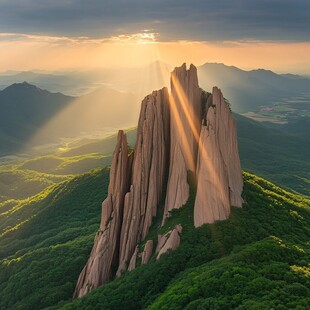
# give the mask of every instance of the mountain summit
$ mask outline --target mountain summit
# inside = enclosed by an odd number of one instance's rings
[[[136,145],[133,153],[128,149],[126,135],[123,131],[119,132],[110,172],[110,181],[107,198],[103,202],[100,228],[96,235],[93,248],[88,262],[80,274],[73,297],[80,297],[126,271],[136,268],[140,257],[142,264],[146,264],[154,254],[157,259],[167,251],[176,249],[181,241],[182,226],[177,223],[174,228],[162,234],[158,234],[156,249],[153,240],[147,238],[154,216],[163,213],[162,226],[168,217],[172,216],[173,210],[181,208],[187,201],[190,195],[189,179],[194,179],[195,187],[194,226],[198,227],[206,223],[227,219],[231,211],[231,206],[242,207],[242,194],[243,183],[237,144],[236,126],[230,111],[229,105],[218,88],[213,86],[212,94],[199,89],[196,66],[191,65],[187,71],[186,63],[171,72],[171,94],[166,87],[145,97],[142,102],[137,131]],[[143,240],[145,245],[143,251],[139,246]]]

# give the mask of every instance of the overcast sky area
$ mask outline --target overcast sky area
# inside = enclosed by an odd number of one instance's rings
[[[83,48],[89,54],[95,53],[95,48],[90,52],[90,44],[95,45],[98,53],[98,43],[113,37],[132,36],[146,31],[154,35],[151,39],[161,43],[160,51],[165,61],[169,61],[173,49],[163,45],[184,41],[203,43],[192,47],[192,61],[202,62],[206,60],[225,62],[245,66],[240,58],[258,58],[272,46],[274,54],[266,55],[270,68],[280,68],[279,53],[287,53],[281,56],[283,62],[288,64],[287,71],[290,67],[309,72],[310,68],[309,54],[310,50],[310,0],[219,0],[215,1],[205,0],[50,0],[0,0],[0,70],[9,69],[12,65],[24,67],[23,55],[38,54],[49,47],[50,57],[61,57],[70,52],[73,59],[82,57],[81,47],[77,53],[77,44],[83,44]],[[100,46],[100,53],[108,59],[109,55],[117,54],[115,48]],[[189,52],[188,46],[175,48],[175,51],[179,50],[181,54],[176,57],[178,61]],[[242,52],[232,48],[237,44],[244,44]],[[212,57],[219,54],[219,46],[223,47],[223,57]],[[253,50],[254,43],[261,49],[256,54]],[[32,66],[44,67],[42,62]],[[67,65],[74,66],[71,59]],[[227,44],[231,44],[231,55]],[[257,65],[264,64],[263,59]],[[55,43],[59,44],[55,50]],[[271,65],[275,60],[275,67]],[[250,68],[256,64],[249,64]],[[204,58],[201,54],[209,56]],[[75,43],[75,49],[71,46]]]
[[[0,12],[0,26],[1,32],[7,32],[75,36],[108,37],[126,33],[132,33],[139,32],[144,29],[152,29],[160,34],[160,40],[193,40],[206,41],[255,39],[260,40],[281,40],[308,41],[310,37],[310,0],[219,0],[215,1],[203,0],[69,0],[0,0],[1,7]]]

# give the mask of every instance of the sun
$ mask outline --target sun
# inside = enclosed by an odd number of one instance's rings
[[[159,34],[160,33],[152,32],[150,31],[152,30],[145,29],[138,33],[128,34],[123,34],[118,36],[112,37],[111,41],[123,43],[142,44],[151,44],[158,43],[157,38],[158,40]]]

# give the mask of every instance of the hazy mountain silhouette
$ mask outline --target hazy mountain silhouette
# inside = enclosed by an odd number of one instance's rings
[[[67,94],[79,95],[87,93],[96,88],[103,85],[121,91],[132,92],[137,94],[141,97],[150,92],[154,89],[158,89],[169,84],[169,73],[174,67],[170,65],[157,60],[146,65],[142,65],[138,67],[118,68],[103,68],[87,71],[52,73],[47,73],[27,71],[23,72],[10,72],[0,75],[0,88],[3,88],[14,83],[19,82],[27,81],[40,87],[52,91],[58,91]],[[233,111],[240,113],[259,110],[259,105],[267,105],[275,101],[301,95],[305,93],[309,94],[310,84],[310,79],[296,74],[277,74],[269,70],[260,69],[248,71],[242,70],[234,66],[229,66],[219,63],[206,63],[198,68],[198,73],[201,87],[210,91],[213,85],[218,85],[223,91],[231,103]]]
[[[139,102],[133,94],[121,92],[105,88],[101,88],[84,96],[78,97],[74,97],[66,96],[60,93],[53,93],[39,88],[26,82],[12,85],[0,92],[0,153],[4,154],[16,151],[28,144],[43,144],[55,141],[55,139],[72,135],[76,135],[84,131],[98,130],[105,127],[122,126],[128,126],[136,121],[135,104]]]
[[[43,89],[47,89],[52,92],[60,92],[69,95],[79,95],[84,94],[88,92],[92,89],[94,82],[90,77],[82,74],[78,74],[75,72],[65,72],[53,73],[30,71],[26,71],[18,72],[12,71],[14,72],[7,72],[4,74],[0,75],[0,89],[3,89],[10,85],[14,83],[21,83],[26,80],[28,83],[33,84]]]
[[[0,107],[1,111],[0,118],[0,153],[9,152],[24,144],[27,139],[31,136],[44,124],[48,121],[51,116],[57,113],[71,102],[73,101],[73,97],[66,96],[60,93],[51,93],[45,90],[43,90],[26,82],[14,84],[1,91],[0,92]]]
[[[207,63],[197,68],[201,86],[205,89],[210,89],[214,85],[218,85],[225,94],[231,103],[233,111],[240,113],[251,111],[257,111],[260,105],[265,105],[284,98],[288,98],[306,93],[309,94],[310,86],[310,80],[301,76],[288,74],[280,75],[268,70],[261,69],[249,71],[245,71],[233,66],[228,66],[218,63]]]

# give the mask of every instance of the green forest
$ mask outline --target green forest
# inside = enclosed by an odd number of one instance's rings
[[[309,227],[310,217],[309,198],[288,192],[263,179],[248,173],[244,173],[245,186],[243,195],[245,202],[243,209],[234,208],[229,220],[204,225],[196,230],[193,225],[193,199],[195,192],[195,184],[189,179],[191,186],[191,196],[186,205],[175,211],[161,230],[167,230],[178,222],[184,226],[181,236],[181,246],[175,251],[164,254],[158,261],[153,257],[149,264],[137,267],[136,269],[92,292],[83,298],[76,300],[71,299],[78,276],[88,258],[100,220],[101,202],[105,198],[109,179],[109,169],[95,170],[48,187],[44,191],[12,208],[0,209],[0,309],[125,309],[239,309],[307,309],[310,305],[310,231]],[[156,225],[156,219],[147,239],[155,238],[154,230]]]

